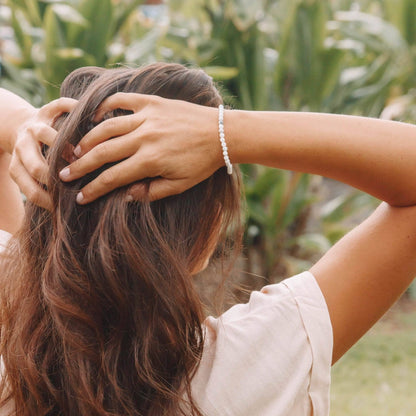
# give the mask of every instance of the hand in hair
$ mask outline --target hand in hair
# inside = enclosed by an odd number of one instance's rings
[[[117,93],[105,100],[96,115],[96,121],[101,120],[106,113],[116,109],[131,110],[133,114],[105,120],[87,134],[81,141],[75,151],[79,159],[63,170],[60,175],[63,181],[73,181],[97,169],[107,163],[121,161],[105,171],[81,190],[82,194],[77,199],[79,203],[86,204],[119,187],[133,183],[145,178],[156,178],[150,183],[149,198],[154,200],[181,193],[207,178],[224,164],[220,142],[218,136],[218,109],[210,107],[192,104],[184,101],[174,101],[155,96],[132,93]],[[135,199],[140,199],[144,189],[143,184],[134,184],[128,192]]]
[[[13,150],[12,157],[10,164],[10,175],[17,184],[25,196],[35,204],[47,209],[51,209],[51,203],[49,195],[41,185],[45,185],[48,177],[48,165],[42,153],[42,144],[49,146],[53,146],[57,132],[51,126],[57,117],[63,113],[70,112],[76,105],[78,101],[68,98],[61,98],[47,104],[41,108],[34,111],[32,117],[28,118],[16,131],[16,139]]]

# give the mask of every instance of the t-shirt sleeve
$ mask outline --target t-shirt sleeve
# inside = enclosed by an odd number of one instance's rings
[[[11,237],[11,234],[3,230],[0,230],[0,253],[4,250],[7,244]]]
[[[218,318],[209,317],[206,321],[206,343],[202,360],[193,382],[192,390],[195,400],[208,415],[215,415],[310,416],[327,416],[329,412],[329,390],[333,340],[332,329],[325,300],[313,274],[306,272],[274,285],[265,286],[261,291],[253,292],[248,303],[234,306]]]
[[[296,303],[307,335],[311,350],[313,363],[312,364],[310,376],[309,395],[313,405],[314,415],[324,415],[329,414],[329,397],[330,377],[332,361],[333,345],[333,335],[332,326],[327,305],[325,299],[315,278],[310,272],[305,272],[309,284],[304,284],[305,281],[301,275],[284,281],[283,283],[289,288]]]

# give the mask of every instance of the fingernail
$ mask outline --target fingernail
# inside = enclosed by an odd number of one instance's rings
[[[63,169],[62,169],[59,174],[60,178],[63,180],[65,180],[69,178],[70,174],[70,169],[71,168],[67,167]]]
[[[132,195],[127,195],[126,198],[126,202],[133,202],[134,199]]]
[[[77,145],[74,150],[73,152],[75,155],[76,156],[79,158],[81,155],[81,147],[78,145]]]
[[[84,201],[84,197],[82,192],[80,192],[77,194],[76,201],[79,205],[80,204]]]

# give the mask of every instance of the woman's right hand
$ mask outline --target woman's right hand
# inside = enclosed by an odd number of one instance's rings
[[[47,104],[39,109],[33,109],[32,115],[22,124],[16,129],[14,142],[9,170],[11,176],[27,199],[36,204],[46,209],[51,209],[51,202],[49,194],[42,188],[41,184],[46,184],[48,176],[48,165],[41,151],[41,145],[45,144],[52,147],[56,137],[57,131],[52,128],[53,123],[62,113],[71,112],[76,105],[78,101],[68,98],[61,98]]]
[[[160,97],[133,93],[117,93],[105,100],[96,114],[96,121],[101,120],[105,114],[116,109],[130,110],[134,114],[106,119],[85,136],[74,151],[79,159],[61,171],[60,177],[64,181],[73,181],[97,169],[107,163],[119,162],[102,173],[94,180],[85,186],[77,197],[78,204],[86,204],[115,189],[136,182],[145,178],[155,178],[150,182],[148,195],[151,200],[159,199],[185,191],[208,177],[224,164],[220,141],[218,135],[218,109],[189,103],[184,101],[165,99]],[[135,184],[128,191],[131,198],[138,199],[143,197],[144,187],[140,184]]]

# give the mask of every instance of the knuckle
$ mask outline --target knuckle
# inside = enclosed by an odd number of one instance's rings
[[[102,123],[103,128],[107,129],[108,130],[112,131],[117,128],[118,121],[117,118],[113,117],[110,118],[106,120]]]
[[[18,180],[18,174],[16,172],[15,167],[10,164],[9,169],[9,173],[10,177],[14,180],[13,181],[17,182]]]
[[[38,123],[28,126],[27,131],[30,136],[31,140],[32,139],[38,140],[39,137],[41,137],[44,130],[44,124]]]
[[[115,176],[114,172],[110,169],[109,169],[107,170],[106,170],[100,175],[102,184],[106,186],[110,186],[114,184],[115,182]]]
[[[25,194],[26,198],[35,204],[37,204],[41,201],[41,197],[40,193],[37,189],[31,188],[30,188],[26,190]]]
[[[40,124],[37,129],[37,133],[38,137],[40,137],[49,136],[51,129],[51,127],[45,124]]]
[[[26,127],[25,131],[28,135],[32,137],[36,136],[38,128],[38,125],[36,124],[31,124]]]
[[[24,154],[24,149],[25,147],[21,140],[17,143],[16,144],[14,150],[14,157],[13,155],[14,162],[15,164],[17,159],[21,159],[22,158],[22,154]]]
[[[15,182],[18,178],[18,164],[15,156],[13,156],[10,162],[8,170],[10,176]]]
[[[141,164],[144,171],[148,176],[150,176],[149,174],[153,169],[153,167],[151,162],[147,157],[143,157],[141,160]]]
[[[33,177],[37,179],[38,179],[43,176],[44,171],[43,167],[40,163],[36,162],[33,162],[28,168],[29,174]]]
[[[103,161],[108,159],[110,153],[109,150],[108,145],[105,143],[97,146],[95,150],[95,155],[98,160]]]
[[[162,97],[155,95],[153,95],[149,97],[149,102],[152,103],[159,104],[163,103],[164,99]]]
[[[147,169],[152,169],[156,167],[157,167],[159,159],[159,154],[155,152],[151,151],[148,151],[142,155],[142,162],[146,168]]]
[[[38,114],[40,118],[48,117],[51,112],[53,112],[56,107],[56,103],[57,101],[56,99],[42,106],[39,110]]]

